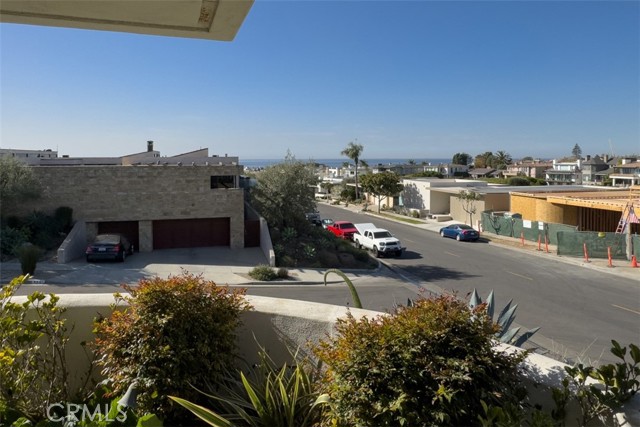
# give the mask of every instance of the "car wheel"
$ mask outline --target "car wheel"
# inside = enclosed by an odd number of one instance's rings
[[[461,241],[461,237],[458,233],[458,235],[456,235],[456,239],[457,241]]]
[[[86,255],[86,260],[87,262],[91,262],[91,259],[89,255]]]
[[[440,235],[441,237],[445,237],[445,235],[444,231],[440,231]]]
[[[376,257],[379,258],[381,257],[381,255],[379,251],[378,250],[377,246],[374,246],[373,249],[373,251]]]

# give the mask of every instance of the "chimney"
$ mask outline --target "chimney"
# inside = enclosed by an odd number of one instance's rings
[[[147,141],[147,152],[151,152],[154,151],[153,146],[153,142],[154,141],[151,140]]]
[[[588,162],[591,158],[591,156],[589,155],[588,156],[587,154],[586,159]]]

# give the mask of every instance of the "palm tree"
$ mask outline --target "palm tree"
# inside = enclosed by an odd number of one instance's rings
[[[507,153],[503,151],[499,151],[495,154],[494,158],[495,166],[499,169],[506,169],[506,166],[512,163],[512,158],[509,153]]]
[[[363,146],[361,144],[357,144],[353,142],[349,142],[347,146],[341,153],[341,154],[353,160],[355,164],[355,188],[356,200],[359,200],[358,193],[358,167],[360,156],[363,150]]]

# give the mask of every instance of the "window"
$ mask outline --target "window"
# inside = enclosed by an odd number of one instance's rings
[[[211,189],[224,189],[235,188],[235,176],[231,175],[224,175],[222,176],[211,176]]]

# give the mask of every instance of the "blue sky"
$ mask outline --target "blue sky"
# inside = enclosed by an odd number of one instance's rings
[[[586,153],[640,154],[640,2],[634,1],[406,1],[286,1],[256,0],[234,42],[225,42],[7,24],[0,25],[1,148],[52,149],[71,156],[117,156],[146,150],[147,139],[165,156],[207,147],[211,154],[238,156],[242,159],[283,158],[288,149],[299,159],[337,158],[348,143],[355,140],[364,146],[363,158],[421,159],[426,158],[449,158],[458,151],[475,155],[488,151],[506,151],[516,158],[527,156],[547,158],[568,156],[576,143]]]

